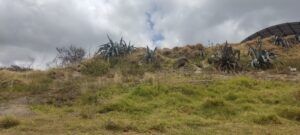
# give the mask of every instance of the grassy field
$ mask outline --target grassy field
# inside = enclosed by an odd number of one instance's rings
[[[29,108],[30,113],[26,112],[23,116],[22,112],[15,116],[2,116],[0,123],[0,130],[1,134],[32,134],[30,135],[39,134],[184,134],[188,135],[193,134],[298,134],[300,129],[300,96],[299,81],[290,81],[257,79],[253,76],[239,75],[214,75],[208,74],[192,75],[188,75],[181,73],[146,73],[142,76],[133,76],[95,77],[80,75],[74,76],[74,73],[57,70],[58,71],[23,73],[13,73],[5,71],[0,72],[1,76],[1,102],[7,104],[14,104],[10,101],[18,100],[23,97],[26,97],[26,101],[18,102]],[[12,86],[5,87],[4,78],[11,78],[15,84]]]
[[[213,135],[217,134],[224,135],[230,134],[296,135],[300,133],[300,72],[289,72],[288,66],[299,68],[300,52],[299,45],[286,52],[283,48],[271,46],[267,38],[264,42],[266,48],[274,48],[283,64],[275,65],[272,69],[264,71],[252,69],[246,66],[249,61],[247,54],[247,46],[256,44],[254,41],[232,46],[241,50],[241,63],[246,69],[239,73],[227,74],[216,71],[212,66],[207,64],[206,59],[199,59],[196,55],[198,46],[190,46],[159,50],[158,57],[160,64],[141,64],[140,60],[144,57],[143,49],[139,49],[128,57],[111,59],[109,63],[102,59],[96,58],[86,60],[79,64],[64,68],[55,68],[44,71],[15,72],[0,70],[0,135],[7,135],[56,135],[77,134],[81,135],[116,134],[142,134],[193,135],[203,134]],[[185,55],[189,60],[189,65],[179,69],[174,69],[173,66],[177,58]],[[213,53],[214,48],[207,48],[207,57]]]

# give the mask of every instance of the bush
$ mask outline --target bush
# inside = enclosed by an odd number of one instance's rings
[[[13,117],[5,117],[1,119],[0,122],[0,128],[5,128],[6,129],[14,127],[19,125],[20,123],[20,121]]]
[[[93,60],[85,62],[86,63],[83,63],[80,69],[80,72],[87,75],[96,76],[100,76],[106,74],[109,70],[109,64],[108,64],[105,62],[99,59],[93,59]]]
[[[85,51],[83,48],[78,48],[74,46],[70,45],[72,46],[67,47],[63,47],[61,48],[57,47],[56,49],[58,54],[57,55],[55,59],[54,58],[54,62],[55,62],[60,65],[62,66],[66,66],[70,64],[73,64],[78,63],[82,61],[84,57],[86,52]]]

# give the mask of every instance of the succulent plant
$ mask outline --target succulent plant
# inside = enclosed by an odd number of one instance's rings
[[[272,67],[273,64],[272,64],[276,57],[275,53],[274,53],[270,50],[266,50],[262,49],[262,41],[259,39],[258,38],[256,48],[250,47],[249,46],[249,50],[248,54],[250,55],[252,60],[251,61],[250,65],[255,68],[260,69],[267,69],[271,67]]]
[[[105,44],[101,45],[96,53],[98,55],[104,56],[104,57],[108,59],[114,57],[125,56],[130,54],[134,51],[135,47],[129,42],[128,44],[121,38],[119,42],[115,42],[107,35],[109,42]]]
[[[213,56],[209,59],[209,63],[215,65],[216,68],[221,71],[226,72],[236,72],[240,70],[241,68],[239,61],[240,57],[240,51],[232,48],[229,44],[228,46],[227,40],[224,46],[219,48]]]
[[[275,35],[273,38],[273,44],[277,46],[280,46],[286,48],[290,48],[291,47],[289,42],[281,36]]]
[[[152,63],[156,61],[156,56],[155,58],[157,48],[156,48],[153,50],[151,50],[147,45],[146,52],[144,57],[144,61],[147,63]]]

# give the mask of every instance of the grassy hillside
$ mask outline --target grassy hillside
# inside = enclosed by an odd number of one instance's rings
[[[158,59],[161,64],[144,64],[140,61],[143,56],[145,49],[137,49],[133,54],[123,58],[110,59],[109,63],[100,58],[85,60],[80,64],[65,68],[56,68],[44,71],[13,72],[4,70],[0,71],[0,131],[2,135],[28,134],[32,135],[49,134],[106,134],[176,134],[180,135],[203,134],[297,134],[300,129],[300,92],[299,85],[300,77],[299,73],[281,74],[286,73],[287,65],[295,67],[299,66],[296,60],[300,59],[299,46],[291,49],[286,53],[279,47],[275,47],[285,65],[263,72],[255,70],[245,71],[235,74],[225,74],[214,70],[212,66],[208,65],[205,58],[198,58],[194,55],[198,49],[202,49],[198,46],[190,46],[159,50]],[[233,46],[242,50],[242,61],[246,66],[248,57],[245,53],[248,45],[254,45],[251,42]],[[185,55],[190,63],[178,69],[173,66],[177,59]],[[207,53],[212,55],[213,48],[208,48]],[[266,47],[273,47],[265,40]]]

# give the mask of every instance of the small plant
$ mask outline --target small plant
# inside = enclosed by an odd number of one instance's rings
[[[232,48],[229,44],[228,46],[227,40],[224,46],[225,47],[220,47],[218,51],[209,59],[209,63],[215,65],[217,69],[224,72],[228,72],[232,71],[236,72],[240,70],[241,68],[239,61],[240,59],[240,51]]]
[[[156,54],[157,48],[156,48],[153,50],[151,50],[147,45],[145,56],[144,57],[144,61],[147,63],[152,63],[156,61]]]
[[[134,50],[135,48],[129,41],[128,45],[123,39],[122,37],[119,42],[115,42],[107,35],[109,42],[105,44],[101,45],[96,53],[96,55],[100,55],[104,57],[108,60],[113,57],[117,57],[124,56],[131,54]]]
[[[65,66],[72,64],[75,64],[81,62],[83,59],[86,53],[84,49],[83,48],[79,48],[71,45],[72,46],[66,47],[68,48],[64,47],[61,48],[57,47],[56,49],[58,54],[57,55],[55,59],[54,58],[54,62],[58,65]]]
[[[9,116],[2,118],[0,121],[0,128],[4,128],[7,129],[13,127],[14,127],[20,124],[20,121],[13,117],[7,117]]]
[[[259,69],[267,69],[272,67],[274,60],[275,62],[276,57],[275,53],[274,53],[270,50],[263,50],[262,47],[262,42],[260,38],[257,41],[257,46],[256,48],[250,47],[249,50],[248,54],[251,56],[251,63],[250,63],[252,67]]]

